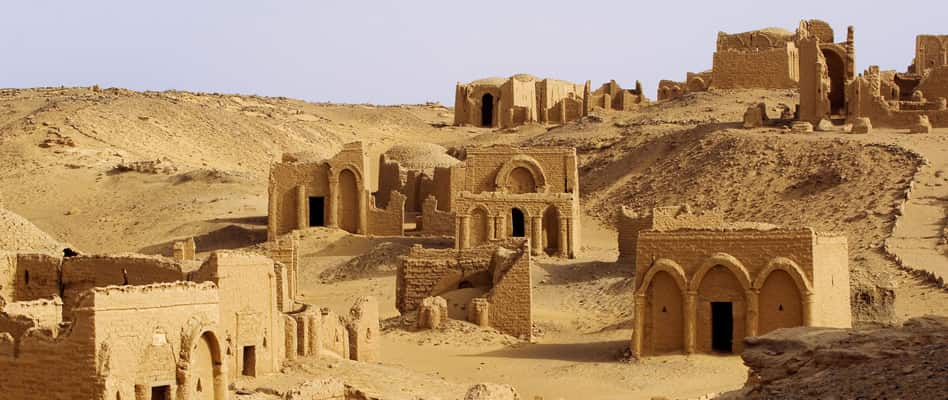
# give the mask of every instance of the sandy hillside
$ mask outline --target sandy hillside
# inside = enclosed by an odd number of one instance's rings
[[[387,107],[317,104],[288,99],[179,92],[141,93],[115,89],[68,88],[0,91],[0,184],[5,206],[57,239],[86,252],[136,251],[167,254],[172,240],[194,235],[199,251],[250,246],[265,240],[267,165],[286,151],[331,155],[346,141],[364,140],[378,152],[398,143],[431,142],[450,148],[501,143],[575,146],[579,153],[583,203],[583,253],[577,260],[536,259],[533,267],[535,344],[458,322],[434,333],[413,330],[410,315],[400,317],[394,308],[396,257],[414,243],[446,248],[452,241],[441,238],[392,238],[355,236],[325,228],[304,233],[300,276],[304,301],[345,312],[358,295],[377,296],[385,322],[383,362],[364,369],[344,361],[304,360],[288,365],[284,374],[237,382],[247,398],[267,398],[315,376],[339,376],[367,391],[401,399],[423,397],[456,398],[472,383],[486,381],[513,384],[524,398],[609,399],[692,398],[741,388],[748,374],[739,356],[663,356],[636,362],[624,362],[632,325],[632,270],[616,264],[615,211],[621,204],[641,210],[658,205],[683,204],[724,211],[732,219],[807,226],[848,233],[854,292],[854,315],[864,325],[887,324],[927,314],[946,315],[948,293],[928,274],[909,271],[937,270],[948,264],[943,241],[948,183],[948,130],[913,136],[881,130],[863,136],[840,133],[790,134],[779,128],[740,130],[739,122],[748,104],[763,100],[774,115],[780,103],[792,106],[798,100],[792,91],[704,92],[626,112],[605,112],[559,127],[529,126],[506,130],[446,126],[454,118],[450,110],[435,104]]]

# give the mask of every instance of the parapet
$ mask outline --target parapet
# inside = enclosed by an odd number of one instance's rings
[[[210,282],[198,283],[183,281],[168,283],[159,283],[137,286],[115,286],[99,287],[87,290],[79,296],[77,310],[109,310],[113,309],[124,310],[137,308],[141,309],[165,307],[178,304],[208,304],[216,306],[219,302],[219,298],[217,286]]]

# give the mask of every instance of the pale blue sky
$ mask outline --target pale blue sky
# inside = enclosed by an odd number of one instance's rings
[[[813,1],[808,0],[759,2],[746,0],[689,2],[670,0],[649,2],[585,0],[581,1],[383,1],[273,0],[189,1],[5,0],[0,31],[0,87],[99,85],[145,90],[173,89],[292,97],[315,101],[388,104],[439,101],[452,105],[455,82],[522,73],[581,82],[590,79],[595,87],[611,78],[630,88],[638,78],[652,99],[659,79],[683,80],[685,72],[709,69],[718,31],[738,32],[772,26],[793,30],[800,19],[819,18],[833,24],[839,42],[850,24],[856,27],[857,72],[872,64],[903,71],[912,60],[916,33],[948,34],[948,1],[903,1],[880,7],[869,2]],[[916,7],[925,11],[908,15],[904,12]]]

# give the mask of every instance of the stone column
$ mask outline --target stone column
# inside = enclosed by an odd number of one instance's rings
[[[532,219],[532,230],[530,239],[531,249],[531,254],[535,256],[540,255],[543,249],[542,232],[542,218],[535,216]]]
[[[684,310],[684,352],[687,354],[692,354],[695,352],[696,340],[696,316],[697,312],[696,308],[697,298],[697,292],[688,290],[685,295]]]
[[[567,258],[569,254],[568,243],[568,230],[569,218],[565,217],[559,217],[559,237],[558,244],[559,242],[558,256],[565,258]]]
[[[297,337],[298,332],[297,321],[292,316],[284,315],[285,333],[285,356],[287,360],[295,360],[297,357],[298,348]]]
[[[634,327],[633,338],[631,346],[632,355],[637,358],[642,356],[643,345],[642,345],[644,334],[646,298],[645,294],[635,294],[635,308]]]
[[[469,229],[470,215],[460,215],[458,218],[458,223],[459,229],[457,241],[458,241],[458,249],[465,249],[470,247],[469,238]]]
[[[502,216],[496,216],[495,219],[495,239],[502,239],[507,237],[506,226],[506,219]]]
[[[745,331],[745,337],[757,336],[758,326],[758,307],[759,289],[748,289],[746,292],[746,297],[747,301],[746,306]]]
[[[297,229],[304,229],[308,226],[307,209],[308,205],[307,192],[306,188],[303,184],[296,187],[297,195]]]
[[[338,228],[338,224],[340,217],[338,214],[339,212],[338,200],[339,182],[338,176],[330,175],[329,180],[329,212],[327,216],[327,224],[329,227]]]
[[[812,292],[808,292],[804,294],[803,301],[803,307],[802,311],[803,323],[804,326],[814,326],[813,309],[814,297]]]

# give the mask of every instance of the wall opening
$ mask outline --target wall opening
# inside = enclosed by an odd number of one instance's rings
[[[487,212],[482,208],[477,208],[471,212],[469,231],[469,236],[470,246],[476,246],[488,241],[490,239],[488,236],[488,229],[490,222]]]
[[[777,269],[770,273],[759,292],[759,311],[758,334],[763,335],[776,329],[803,326],[802,297],[799,290],[790,274],[783,270]]]
[[[521,210],[517,208],[513,208],[511,211],[512,232],[511,237],[525,237],[525,218],[524,214]]]
[[[347,232],[354,233],[358,231],[360,212],[358,198],[358,187],[356,178],[354,173],[348,169],[344,169],[340,174],[338,187],[340,192],[336,197],[340,203],[337,208],[342,217],[339,220],[339,227]]]
[[[681,290],[675,280],[669,273],[662,271],[655,274],[649,284],[647,296],[645,333],[647,338],[645,343],[646,349],[650,354],[659,354],[675,352],[680,352],[683,348],[683,333],[684,329],[683,302]]]
[[[733,346],[733,303],[729,302],[711,302],[711,309],[712,339],[712,350],[718,352],[731,353]]]
[[[30,275],[28,270],[26,271],[24,271],[24,283],[27,287],[29,285],[30,281]]]
[[[822,52],[826,61],[827,70],[830,80],[830,86],[829,97],[832,115],[843,115],[845,108],[845,65],[842,59],[836,52],[828,50],[823,50]]]
[[[151,400],[171,400],[171,389],[169,385],[165,385],[161,386],[156,386],[151,388]]]
[[[256,376],[255,361],[256,361],[255,352],[255,346],[243,346],[243,354],[242,375],[247,376]]]
[[[494,100],[491,94],[488,93],[483,95],[482,99],[481,122],[481,126],[488,127],[493,127],[493,112]]]
[[[321,196],[309,197],[309,226],[313,227],[320,226],[325,226],[325,198]]]
[[[556,207],[550,206],[544,213],[542,221],[542,225],[544,232],[541,243],[538,242],[537,245],[542,245],[542,248],[550,255],[557,253],[559,246],[559,233],[560,229],[559,224],[559,213]]]
[[[508,180],[507,184],[509,193],[515,194],[532,193],[537,193],[536,183],[532,174],[531,171],[524,167],[517,167],[512,170],[508,176]]]

